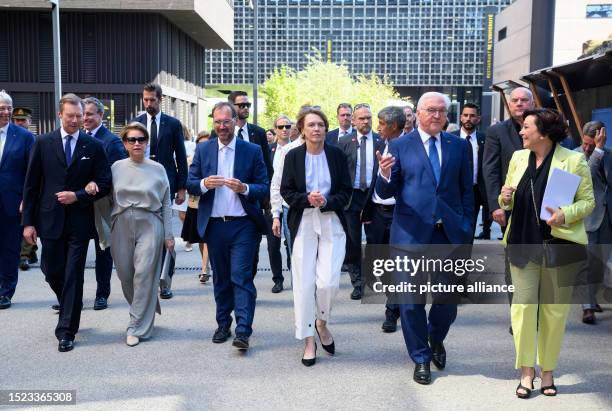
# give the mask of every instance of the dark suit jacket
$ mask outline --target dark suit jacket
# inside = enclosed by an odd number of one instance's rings
[[[19,215],[19,206],[22,200],[24,183],[31,149],[35,141],[34,137],[30,132],[23,128],[9,123],[4,148],[0,162],[0,202],[4,211],[7,216],[15,217]]]
[[[375,161],[373,172],[373,176],[372,183],[368,190],[366,202],[361,215],[361,222],[368,222],[372,220],[372,214],[374,206],[372,199],[373,194],[375,190],[376,184],[376,180],[378,177],[378,161]],[[381,138],[375,143],[374,150],[378,151],[382,154],[385,149],[385,140]]]
[[[238,139],[236,143],[236,149],[234,163],[234,177],[249,186],[249,191],[248,195],[237,194],[247,216],[255,223],[260,233],[266,233],[266,223],[262,213],[260,203],[269,193],[269,182],[261,150],[257,145]],[[201,237],[204,238],[208,222],[212,212],[215,189],[209,190],[203,194],[200,185],[202,179],[218,173],[218,138],[213,138],[198,145],[196,149],[192,163],[190,167],[187,188],[190,194],[200,196],[197,221],[198,231]]]
[[[110,165],[119,160],[127,158],[128,154],[122,142],[117,135],[113,134],[112,132],[102,125],[98,130],[94,136],[102,145],[105,151]]]
[[[35,226],[39,237],[53,240],[61,237],[67,224],[79,240],[93,239],[95,230],[93,202],[109,193],[112,181],[110,167],[104,149],[98,141],[81,131],[72,156],[72,161],[68,166],[66,163],[60,130],[56,130],[48,134],[38,137],[32,149],[24,189],[22,225],[27,226]],[[62,191],[74,191],[78,200],[71,205],[65,206],[58,202],[55,193]],[[98,185],[99,192],[92,196],[85,192],[84,187],[92,180]]]
[[[273,172],[273,166],[270,153],[270,147],[267,141],[266,133],[264,129],[254,124],[247,123],[247,127],[249,136],[249,142],[260,146],[263,155],[263,159],[265,164],[268,177],[268,180],[271,181]],[[216,133],[213,131],[211,134],[211,139],[216,137]]]
[[[480,192],[483,199],[487,199],[482,164],[483,166],[483,161],[485,142],[485,134],[478,131],[476,131],[476,138],[478,146],[478,155],[477,180],[478,188]],[[460,129],[450,133],[459,137],[460,137]],[[473,156],[470,156],[470,166],[473,171]]]
[[[351,187],[352,187],[356,174],[356,166],[359,147],[359,143],[356,130],[352,133],[344,136],[338,141],[337,147],[342,150],[346,157]],[[373,167],[372,182],[375,174],[375,170],[377,170],[377,165],[376,148],[379,137],[377,133],[372,133],[373,137],[373,159],[374,163]],[[350,206],[351,202],[350,200],[347,208]],[[352,194],[351,199],[352,201]]]
[[[173,199],[178,189],[185,189],[188,171],[186,153],[184,143],[184,137],[181,122],[177,119],[161,112],[159,131],[157,136],[158,140],[157,153],[156,161],[164,166],[170,184],[171,196]],[[147,114],[144,113],[133,120],[147,126]]]
[[[330,131],[326,134],[326,143],[330,144],[331,145],[337,145],[339,142],[339,128],[337,128]],[[356,131],[353,127],[352,130],[350,134]]]
[[[501,188],[505,181],[510,161],[514,152],[523,149],[521,139],[515,127],[513,118],[511,118],[502,122],[496,124],[488,128],[485,141],[484,153],[482,162],[485,187],[489,208],[491,212],[500,208],[498,201],[498,197],[501,191]]]
[[[286,155],[280,191],[281,195],[290,207],[287,220],[291,238],[294,239],[297,235],[304,209],[312,207],[308,201],[306,189],[305,167],[306,153],[306,143],[289,151]],[[326,143],[324,147],[331,179],[331,186],[326,205],[319,211],[324,212],[332,211],[337,214],[346,231],[343,209],[348,203],[352,188],[349,179],[345,156],[338,148]]]
[[[376,185],[377,194],[382,198],[395,197],[396,202],[390,236],[390,244],[430,244],[437,218],[441,218],[445,233],[452,244],[469,244],[473,236],[473,211],[474,207],[473,184],[473,171],[470,167],[469,157],[473,154],[467,142],[449,133],[441,133],[442,162],[440,180],[437,186],[431,165],[419,133],[416,130],[407,135],[391,141],[389,151],[395,160],[389,183],[383,177],[377,178]]]
[[[612,221],[612,149],[608,147],[604,147],[603,152],[594,151],[587,161],[591,172],[595,202],[595,207],[593,212],[584,219],[585,229],[589,232],[595,232],[600,229],[606,212],[608,213],[609,220]],[[575,151],[583,153],[582,147],[578,146]]]

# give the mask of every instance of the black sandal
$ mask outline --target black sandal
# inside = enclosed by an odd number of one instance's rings
[[[207,282],[210,278],[210,274],[206,273],[200,273],[199,276],[199,280],[201,284],[206,284]]]
[[[521,381],[520,380],[515,393],[519,399],[527,399],[531,397],[532,391],[534,388],[533,383],[535,379],[535,377],[534,376],[531,380],[531,389],[524,386],[523,386]],[[525,392],[519,392],[520,389],[525,390]]]
[[[554,383],[554,379],[553,378],[553,382],[551,385],[543,387],[540,388],[540,391],[543,395],[548,396],[556,396],[557,394],[557,388]],[[547,390],[552,390],[555,392],[550,393],[546,393]]]

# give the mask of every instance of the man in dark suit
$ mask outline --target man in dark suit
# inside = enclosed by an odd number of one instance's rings
[[[47,281],[56,295],[60,305],[59,318],[55,333],[59,343],[58,350],[63,352],[72,350],[75,336],[78,331],[82,306],[83,280],[88,244],[95,234],[93,202],[109,193],[112,181],[110,169],[104,149],[100,143],[80,130],[83,113],[82,100],[74,94],[66,94],[60,101],[61,128],[38,138],[32,149],[24,187],[23,208],[23,236],[31,244],[40,236],[42,243],[41,267]],[[95,182],[99,191],[94,195],[86,194],[85,187],[89,182]]]
[[[591,172],[595,202],[595,207],[592,213],[584,219],[585,228],[587,232],[590,249],[588,256],[588,273],[584,283],[586,287],[578,289],[582,294],[583,323],[590,324],[596,324],[595,312],[602,312],[601,306],[597,303],[596,294],[604,279],[606,271],[606,265],[610,256],[612,240],[612,149],[606,146],[606,129],[603,123],[599,121],[590,121],[583,126],[582,145],[575,150],[584,153]]]
[[[372,115],[370,107],[366,104],[357,104],[354,109],[352,119],[355,129],[353,133],[342,137],[337,145],[346,155],[353,190],[349,203],[345,210],[345,217],[347,228],[346,255],[344,260],[349,272],[353,289],[350,298],[354,300],[360,300],[362,296],[361,258],[362,254],[362,229],[361,214],[366,202],[368,191],[373,181],[377,161],[375,153],[375,148],[378,141],[378,134],[372,132]],[[366,236],[370,227],[366,225]]]
[[[414,112],[413,108],[410,106],[405,106],[404,108],[404,112],[406,119],[406,121],[403,130],[403,134],[408,134],[414,130],[414,123],[415,119]]]
[[[164,166],[169,181],[171,193],[171,199],[175,199],[176,204],[182,204],[185,200],[187,172],[187,160],[182,126],[179,120],[161,112],[162,89],[160,85],[148,82],[144,87],[142,100],[146,112],[133,120],[146,126],[150,137],[145,156],[156,161]],[[172,298],[173,294],[168,284],[160,283],[160,298],[165,299]],[[174,260],[164,248],[164,258],[171,258],[170,265],[170,278],[174,272]]]
[[[353,133],[352,120],[352,106],[348,103],[340,103],[337,108],[337,119],[339,127],[328,132],[326,136],[326,143],[333,145],[337,145],[339,141],[343,136],[348,135]]]
[[[0,235],[0,310],[9,308],[15,291],[18,279],[18,269],[22,236],[22,229],[20,219],[20,205],[22,200],[23,188],[31,148],[34,143],[34,137],[28,130],[10,123],[13,108],[12,99],[3,89],[0,93],[0,223],[2,229],[2,235]]]
[[[37,244],[30,245],[22,238],[21,246],[19,268],[24,271],[29,270],[30,264],[34,264],[38,262],[37,252],[38,248]],[[29,131],[29,128],[31,124],[32,116],[32,110],[27,107],[15,107],[13,110],[13,114],[12,119],[14,124],[23,128]],[[27,166],[27,160],[26,162],[26,168]]]
[[[94,310],[102,310],[107,308],[110,291],[110,283],[113,264],[110,247],[108,245],[110,230],[110,214],[112,210],[112,200],[110,195],[94,203],[96,218],[96,232],[94,237],[96,254],[95,268],[97,285],[96,296],[94,303]],[[118,136],[110,132],[102,123],[105,109],[103,104],[95,97],[90,97],[83,100],[84,106],[83,123],[86,134],[93,137],[101,143],[104,148],[110,167],[115,161],[127,158],[128,154]],[[100,234],[102,238],[102,242],[105,248],[101,247]],[[102,231],[101,235],[97,230]]]
[[[240,91],[233,91],[228,96],[228,100],[234,107],[237,113],[236,123],[234,133],[237,138],[259,145],[262,151],[268,177],[270,183],[273,173],[273,167],[270,154],[270,150],[265,133],[264,129],[256,125],[247,122],[250,112],[251,103],[246,92]],[[258,237],[257,245],[253,267],[253,277],[257,273],[259,258],[259,250],[262,237]],[[263,211],[267,214],[270,210],[270,204],[269,195],[260,202]]]
[[[234,130],[237,114],[232,104],[225,102],[215,104],[212,112],[214,128],[218,137],[198,145],[190,168],[187,186],[191,194],[200,196],[198,212],[198,232],[208,245],[209,256],[214,274],[214,292],[216,304],[216,318],[218,327],[211,340],[215,343],[223,343],[231,336],[232,310],[236,319],[234,346],[241,350],[248,350],[256,301],[256,292],[252,272],[257,240],[266,232],[266,224],[259,202],[265,198],[269,190],[269,182],[261,150],[258,146],[235,137]]]
[[[376,180],[378,176],[378,162],[374,168],[374,177],[367,195],[366,203],[362,211],[361,220],[366,228],[366,240],[368,245],[389,245],[390,231],[396,199],[392,197],[385,199],[380,198],[375,192]],[[378,114],[379,125],[378,130],[381,137],[376,144],[375,150],[384,155],[388,153],[388,147],[390,142],[400,137],[403,132],[403,128],[406,122],[404,111],[401,107],[390,106],[382,109]],[[387,303],[385,313],[385,320],[382,325],[382,331],[388,333],[395,332],[397,328],[397,321],[400,316],[399,304]]]
[[[471,151],[466,141],[442,131],[450,104],[448,96],[434,92],[422,94],[417,107],[418,129],[390,143],[390,155],[376,154],[379,160],[380,174],[376,182],[376,193],[383,199],[395,196],[396,201],[389,243],[399,245],[448,244],[469,244],[473,236],[472,218],[473,210],[473,172],[470,168]],[[408,296],[409,303],[400,305],[401,323],[405,341],[410,357],[415,363],[413,379],[420,384],[429,384],[431,380],[430,361],[440,370],[446,366],[446,354],[443,342],[457,314],[456,297],[452,296],[443,305],[435,295],[428,316],[425,309],[424,299]],[[454,283],[456,279],[453,273],[433,272],[431,283]],[[418,286],[428,281],[427,273],[418,272],[410,281]]]
[[[474,214],[474,231],[476,231],[478,215],[482,205],[482,224],[483,228],[481,233],[474,238],[479,239],[490,239],[490,231],[492,222],[489,210],[482,168],[482,162],[484,151],[485,139],[485,135],[475,129],[480,122],[480,115],[479,108],[476,104],[470,103],[466,103],[463,107],[460,117],[461,128],[451,134],[459,136],[469,142],[472,149],[471,166],[474,171],[474,197],[475,201]]]

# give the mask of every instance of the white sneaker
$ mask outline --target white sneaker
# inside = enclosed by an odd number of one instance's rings
[[[190,252],[194,249],[193,248],[191,244],[191,243],[186,242],[185,245],[184,251],[186,252]]]
[[[128,335],[126,340],[126,344],[131,347],[135,346],[139,344],[139,337],[130,335]]]

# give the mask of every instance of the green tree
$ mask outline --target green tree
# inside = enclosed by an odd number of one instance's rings
[[[286,66],[282,66],[274,71],[261,87],[266,101],[262,124],[266,127],[271,126],[274,120],[278,115],[283,114],[295,119],[300,107],[305,104],[319,105],[328,116],[331,128],[337,127],[336,108],[339,103],[345,102],[353,104],[366,103],[370,105],[374,114],[374,126],[377,124],[375,114],[392,100],[400,100],[398,95],[387,77],[380,77],[375,74],[354,76],[349,71],[346,65],[323,61],[322,56],[316,50],[314,55],[308,57],[309,62],[303,70],[296,71]]]

